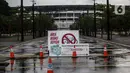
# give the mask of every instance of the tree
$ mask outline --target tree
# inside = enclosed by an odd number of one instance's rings
[[[9,14],[10,7],[9,7],[7,2],[4,0],[0,0],[0,7],[1,11],[0,9],[0,14],[5,15],[9,15],[10,13]]]
[[[129,8],[127,9],[125,14],[123,15],[115,15],[114,10],[114,6],[110,5],[111,9],[110,7],[110,25],[111,29],[110,27],[111,33],[111,39],[112,37],[112,31],[118,31],[120,35],[128,35],[128,31],[130,30],[130,20],[129,22],[130,16],[130,9]],[[103,13],[96,13],[100,16],[102,16],[101,25],[105,26],[103,27],[106,31],[107,30],[106,23],[106,17],[107,11],[106,13],[105,5],[98,4],[100,5],[96,6],[99,7],[97,8],[103,11]],[[125,32],[125,34],[121,33],[124,32]]]
[[[5,29],[6,31],[5,27],[8,25],[4,25],[3,18],[2,20],[3,15],[10,15],[9,11],[10,9],[10,7],[9,7],[7,2],[4,0],[0,0],[0,10],[1,8],[0,13],[0,36],[1,38],[1,34]]]
[[[94,28],[93,17],[89,15],[82,15],[78,18],[80,19],[74,23],[74,24],[70,26],[70,29],[80,29],[82,31],[83,35],[94,35],[94,30],[93,26]]]
[[[97,4],[96,9],[101,11],[102,12],[98,12],[95,14],[103,19],[99,20],[100,24],[99,22],[99,28],[97,29],[101,29],[101,38],[103,38],[103,33],[105,29],[106,33],[108,28],[107,25],[107,15],[106,17],[107,13],[107,5],[105,4]],[[112,22],[111,21],[113,20],[111,20],[114,16],[115,18],[114,10],[114,6],[110,5],[109,12],[110,10],[110,23]],[[113,28],[112,27],[113,25],[111,23],[110,26],[111,36],[112,39],[112,34]]]
[[[130,31],[130,20],[129,22],[130,16],[130,10],[126,10],[126,13],[124,15],[118,16],[115,17],[115,20],[113,20],[114,22],[112,23],[115,23],[115,29],[120,33],[118,34],[123,35],[127,36],[128,34],[129,29]],[[121,33],[124,32],[125,32],[125,34]]]
[[[53,28],[53,30],[58,28],[56,27],[58,26],[54,25],[54,21],[53,18],[49,17],[48,15],[42,14],[40,16],[36,16],[35,18],[36,26],[37,24],[36,28],[38,29],[36,29],[39,33],[39,37],[43,36],[41,35],[44,34],[44,37],[47,33],[47,30],[52,30]]]

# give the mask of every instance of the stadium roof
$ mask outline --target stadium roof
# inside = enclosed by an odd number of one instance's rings
[[[79,10],[93,10],[93,5],[52,5],[50,6],[35,6],[35,11],[49,12],[54,11],[60,11],[71,10],[69,11],[74,10],[72,11]],[[24,8],[28,11],[32,11],[32,6],[25,6]],[[14,8],[19,8],[17,7],[11,7]]]
[[[93,10],[93,8],[94,10],[93,5],[53,5],[49,6],[35,6],[35,11],[47,12],[56,11],[67,11],[65,10],[70,11],[75,11],[80,10],[78,11],[87,10]],[[32,6],[25,6],[24,8],[28,11],[32,11]],[[126,10],[127,9],[129,8],[130,10],[130,6],[126,6]],[[19,8],[17,7],[11,7],[14,8]]]

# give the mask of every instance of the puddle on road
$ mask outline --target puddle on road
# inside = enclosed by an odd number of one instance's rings
[[[45,59],[39,59],[33,58],[35,59],[23,59],[11,60],[9,61],[9,65],[6,67],[5,68],[6,72],[5,70],[5,73],[46,73],[47,69],[47,60]]]
[[[84,58],[78,58],[76,63],[71,62],[74,61],[70,58],[59,58],[53,61],[54,73],[60,73],[58,72],[63,73],[88,73],[86,72],[91,73],[124,73],[122,72],[128,73],[130,71],[127,67],[125,68],[126,67],[117,66],[117,62],[119,62],[113,59],[115,58],[108,59],[108,61],[105,60],[107,59],[102,58],[97,58],[96,63],[95,60],[92,60]],[[98,60],[100,59],[100,61]],[[130,64],[129,65],[130,67]],[[127,69],[129,70],[126,70]]]
[[[54,73],[129,73],[130,71],[130,57],[128,56],[123,56],[119,57],[110,57],[106,59],[99,57],[97,57],[93,59],[88,58],[84,57],[75,59],[69,58],[51,58],[53,59],[52,62]],[[10,60],[6,63],[10,63],[9,64],[8,66],[1,67],[4,68],[3,70],[2,69],[3,73],[46,73],[47,73],[48,63],[48,59],[45,59],[41,60],[37,58],[33,58],[35,59],[22,59],[12,60],[12,61]],[[98,46],[96,47],[103,47],[104,43],[104,42],[100,44],[98,43],[91,43],[91,46],[96,45]],[[21,53],[26,53],[28,51],[32,52],[31,51],[24,48],[24,49],[19,52]],[[113,52],[109,51],[109,53],[113,54],[116,52]],[[30,46],[26,48],[33,47],[37,47],[35,46]],[[2,73],[1,71],[1,69],[0,68],[0,73]],[[42,42],[43,41],[39,42],[41,44]],[[114,46],[109,46],[112,47],[116,47]],[[40,50],[35,49],[38,51]],[[46,46],[46,44],[43,45]],[[5,72],[3,71],[5,69]]]
[[[69,58],[52,58],[52,62],[54,73],[87,73],[85,72],[90,73],[124,73],[122,72],[129,73],[130,71],[130,64],[129,60],[130,62],[130,57],[128,56],[125,57],[127,58],[120,58],[122,57],[117,58],[113,57],[105,59],[106,58],[97,57],[93,59],[92,59],[85,57],[79,57],[75,59]],[[34,58],[32,59],[19,59],[11,61],[11,60],[8,61],[9,65],[6,67],[5,68],[5,72],[2,73],[47,73],[46,70],[47,72],[48,64],[48,59],[42,59]],[[126,61],[128,62],[125,62]],[[124,65],[121,65],[122,64]],[[125,67],[126,66],[128,67]]]

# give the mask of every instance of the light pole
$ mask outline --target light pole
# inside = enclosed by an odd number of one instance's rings
[[[33,39],[35,39],[35,29],[34,16],[34,6],[35,2],[36,1],[32,0],[32,18],[33,30]]]
[[[96,31],[97,33],[96,29],[97,31],[96,26],[96,7],[95,0],[94,1],[94,35],[95,33],[94,37],[96,37]]]
[[[107,0],[107,40],[110,40],[110,21],[109,23],[110,19],[110,15],[109,4],[109,0]]]
[[[23,0],[21,0],[21,12],[20,10],[21,14],[21,42],[25,41],[24,40],[24,34],[23,30],[24,32],[23,27]]]
[[[42,37],[41,28],[40,29],[41,23],[41,13],[42,15],[40,7],[38,7],[39,9],[39,26],[38,24],[39,30],[38,28],[39,33],[39,37]]]
[[[18,13],[16,13],[18,21],[17,19],[17,21],[18,25],[20,21],[20,7],[18,7]],[[18,35],[17,39],[19,42],[19,35],[20,31],[18,27],[18,32],[17,37]]]

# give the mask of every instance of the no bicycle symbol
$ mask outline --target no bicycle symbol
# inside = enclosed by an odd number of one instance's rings
[[[65,34],[62,38],[62,44],[76,44],[78,42],[76,38],[73,34],[69,33]]]

